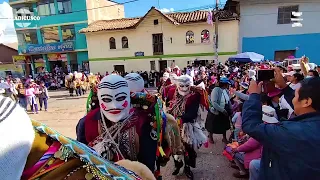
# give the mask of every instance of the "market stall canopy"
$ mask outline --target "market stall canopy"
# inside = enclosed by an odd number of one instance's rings
[[[232,62],[234,62],[235,61],[243,63],[256,62],[260,62],[264,60],[264,56],[260,54],[253,52],[243,52],[245,53],[241,53],[231,57],[228,60]]]

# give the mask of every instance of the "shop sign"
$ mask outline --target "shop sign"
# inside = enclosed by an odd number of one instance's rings
[[[58,61],[58,60],[66,62],[67,60],[67,54],[62,54],[57,53],[53,54],[48,54],[47,57],[48,55],[48,60],[51,61]]]
[[[138,52],[135,52],[135,56],[137,57],[138,56],[144,56],[144,52],[140,52],[142,51]]]
[[[35,63],[34,66],[35,64],[35,68],[44,67],[45,67],[45,63]]]
[[[17,56],[12,56],[13,62],[14,64],[19,65],[25,64],[28,63],[26,64],[30,63],[30,57],[29,56],[15,55]]]
[[[34,63],[44,63],[45,62],[43,58],[37,58],[39,59],[34,59]]]
[[[21,65],[9,64],[2,64],[4,65],[0,65],[0,71],[11,71],[23,73],[23,69]]]
[[[59,52],[72,51],[74,50],[74,43],[73,41],[69,41],[69,42],[49,43],[51,44],[33,44],[27,45],[27,46],[24,53],[29,54],[49,53]]]

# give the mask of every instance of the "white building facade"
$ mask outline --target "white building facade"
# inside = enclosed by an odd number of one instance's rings
[[[301,56],[305,55],[309,57],[311,62],[320,63],[318,48],[320,44],[320,0],[266,0],[262,1],[256,0],[240,0],[240,16],[239,39],[239,52],[256,52],[264,55],[266,59],[279,61],[284,59],[289,56],[301,57]],[[291,15],[293,11],[302,13],[301,17],[302,21],[301,20],[302,27],[292,27]]]
[[[144,71],[148,71],[152,70],[161,71],[170,66],[176,65],[182,68],[194,64],[198,63],[202,65],[209,63],[215,60],[214,38],[215,26],[207,23],[208,12],[204,11],[182,12],[165,14],[153,7],[143,17],[135,18],[126,18],[102,21],[96,21],[92,23],[86,28],[82,29],[79,33],[85,33],[87,40],[90,69],[92,73],[103,72],[107,71],[111,72],[115,70],[119,72]],[[224,62],[231,56],[237,54],[238,44],[239,26],[238,15],[229,11],[220,11],[217,17],[219,17],[219,61]]]

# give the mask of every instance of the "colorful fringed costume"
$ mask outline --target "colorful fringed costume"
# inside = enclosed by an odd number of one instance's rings
[[[57,180],[77,180],[81,179],[94,180],[118,180],[122,179],[125,180],[129,179],[134,180],[143,180],[133,172],[111,162],[105,160],[97,155],[94,151],[83,144],[62,135],[52,129],[41,123],[36,121],[32,121],[35,132],[35,138],[22,175],[22,179]]]
[[[163,102],[160,96],[151,95],[144,87],[144,80],[139,74],[135,73],[128,73],[125,77],[128,83],[130,89],[131,95],[131,103],[133,107],[138,108],[154,107],[155,115],[154,113],[155,119],[154,128],[157,129],[158,144],[157,153],[156,168],[155,175],[158,179],[162,179],[160,171],[161,166],[164,167],[170,159],[170,155],[178,154],[182,152],[182,147],[178,124],[175,120],[170,114],[164,113]]]
[[[170,105],[168,109],[168,113],[172,114],[177,120],[180,126],[180,130],[182,141],[184,145],[184,158],[185,164],[184,171],[187,176],[191,179],[193,179],[193,174],[190,169],[190,167],[195,168],[196,164],[196,154],[195,149],[199,148],[207,139],[196,120],[198,116],[198,110],[200,106],[205,106],[206,110],[208,107],[208,102],[205,90],[193,86],[193,82],[191,76],[183,75],[178,78],[176,83],[178,88],[172,89],[169,90],[168,97],[170,101]],[[183,165],[181,157],[175,155],[175,163],[176,169],[173,173],[173,175],[177,175]]]
[[[165,114],[162,108],[162,103],[161,99],[146,92],[131,92],[127,101],[130,108],[129,112],[129,118],[123,121],[114,122],[109,120],[112,116],[105,120],[109,132],[112,136],[114,140],[104,151],[104,149],[100,142],[104,142],[104,145],[110,139],[103,125],[102,118],[106,118],[104,114],[100,112],[105,110],[100,108],[104,106],[109,107],[116,107],[110,104],[103,105],[100,100],[100,107],[92,110],[83,118],[79,122],[77,126],[77,139],[82,142],[91,146],[100,154],[105,158],[113,161],[117,161],[123,159],[137,160],[145,165],[154,172],[154,168],[157,157],[170,157],[171,153],[176,153],[177,151],[181,151],[181,143],[179,133],[176,137],[169,133],[178,130],[177,124],[172,116]],[[116,94],[127,93],[126,84],[131,84],[122,82],[123,79],[115,75],[109,75],[108,85],[113,78],[119,78],[118,82],[124,83],[124,89],[119,89],[115,92]],[[166,143],[164,149],[162,145],[165,140]],[[99,85],[100,88],[104,83],[103,81]],[[99,88],[97,97],[102,97],[99,94]],[[110,94],[115,90],[107,92]],[[116,143],[119,149],[113,144]]]
[[[69,90],[70,96],[73,96],[73,94],[75,86],[73,79],[73,75],[74,74],[70,73],[69,74],[65,76],[65,85],[68,90]]]
[[[97,93],[99,101],[99,107],[91,111],[83,118],[79,122],[77,126],[77,138],[79,141],[89,145],[103,157],[112,161],[117,161],[122,159],[137,160],[147,166],[152,172],[154,169],[157,147],[157,139],[154,127],[149,124],[154,121],[152,113],[155,109],[132,108],[129,88],[127,82],[123,77],[116,75],[108,75],[102,79],[98,87]]]
[[[97,76],[90,74],[88,78],[89,79],[90,89],[89,95],[87,100],[86,107],[87,113],[91,110],[95,109],[99,107],[99,101],[97,95],[97,86],[100,80],[97,77]]]

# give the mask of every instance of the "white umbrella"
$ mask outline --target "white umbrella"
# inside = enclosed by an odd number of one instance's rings
[[[235,61],[247,63],[250,62],[260,62],[264,60],[264,56],[260,54],[253,52],[243,52],[245,53],[241,53],[234,56],[231,56],[229,59],[229,61]]]
[[[0,83],[0,89],[7,89],[11,88],[10,85],[9,85],[6,83]]]

